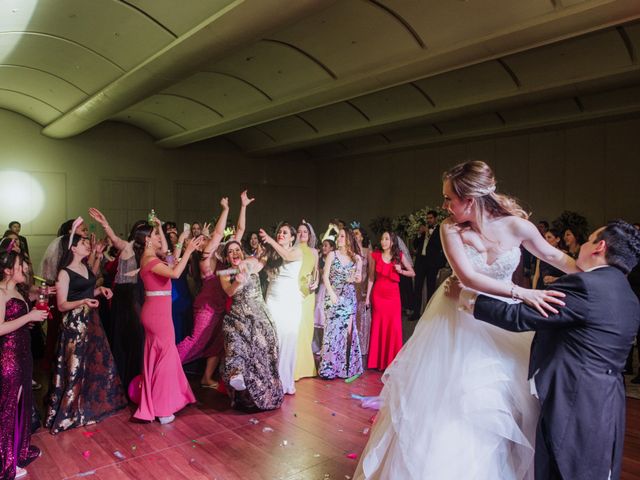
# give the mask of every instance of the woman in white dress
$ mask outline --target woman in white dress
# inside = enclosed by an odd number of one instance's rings
[[[532,334],[508,332],[476,320],[469,314],[458,310],[456,301],[446,297],[441,287],[435,293],[411,337],[383,376],[382,406],[355,475],[355,479],[436,480],[516,480],[533,478],[534,437],[538,415],[538,406],[528,387],[527,371]],[[542,311],[555,311],[553,304],[561,304],[555,292],[523,289],[512,284],[511,276],[519,262],[521,245],[538,257],[566,272],[577,272],[574,260],[549,245],[513,199],[496,193],[493,172],[484,162],[473,161],[455,166],[443,176],[444,206],[451,215],[441,226],[441,236],[448,261],[462,284],[473,289],[514,301],[521,300]]]
[[[266,267],[269,277],[269,284],[266,296],[266,305],[274,322],[278,339],[279,355],[279,373],[285,394],[295,394],[294,375],[298,337],[302,314],[302,294],[299,287],[299,277],[302,264],[302,252],[299,247],[295,246],[296,232],[289,224],[283,223],[278,228],[275,240],[267,234],[264,230],[260,229],[260,237],[267,245]]]

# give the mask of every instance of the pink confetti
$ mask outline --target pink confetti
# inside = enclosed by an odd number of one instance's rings
[[[358,455],[354,453],[350,453],[346,455],[347,458],[352,459],[357,459]]]
[[[82,452],[82,456],[86,459],[88,459],[90,457],[91,453],[89,450],[86,450]]]
[[[95,430],[97,431],[83,431],[82,434],[84,436],[87,438],[90,438],[99,432],[99,430]]]

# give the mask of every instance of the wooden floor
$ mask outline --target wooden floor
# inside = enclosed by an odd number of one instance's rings
[[[43,456],[28,468],[31,480],[87,477],[93,479],[234,479],[347,480],[352,477],[360,454],[368,438],[372,411],[361,408],[356,400],[351,398],[352,393],[368,396],[377,394],[381,386],[378,373],[368,372],[353,383],[307,379],[298,382],[296,396],[287,396],[281,410],[256,414],[244,414],[230,409],[228,400],[219,393],[194,387],[199,403],[180,412],[174,423],[162,426],[157,422],[145,424],[129,422],[131,410],[124,411],[96,425],[76,429],[53,436],[43,429],[33,436],[33,442],[43,450]],[[628,399],[628,415],[623,480],[640,480],[640,400]]]

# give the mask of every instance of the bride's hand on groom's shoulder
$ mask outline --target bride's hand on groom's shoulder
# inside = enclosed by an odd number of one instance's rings
[[[515,297],[521,300],[528,305],[536,309],[540,314],[548,319],[549,313],[557,314],[558,310],[554,306],[562,307],[566,304],[562,300],[565,296],[565,294],[561,292],[553,290],[536,290],[517,287],[516,293]]]

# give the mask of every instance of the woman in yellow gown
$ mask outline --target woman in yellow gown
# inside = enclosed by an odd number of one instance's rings
[[[298,245],[302,252],[302,264],[299,276],[300,289],[303,295],[302,314],[298,339],[296,361],[294,373],[294,380],[307,377],[315,377],[317,373],[312,347],[314,328],[315,290],[318,283],[318,273],[317,269],[318,255],[315,245],[317,240],[312,226],[303,220],[297,230]]]

